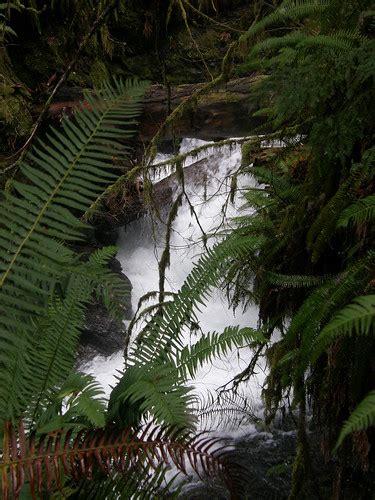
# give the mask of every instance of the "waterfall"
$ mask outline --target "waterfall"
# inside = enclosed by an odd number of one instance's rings
[[[202,155],[206,157],[204,169],[204,181],[200,169],[200,175],[194,175],[194,166],[190,169],[190,173],[186,181],[186,191],[191,203],[195,209],[199,225],[186,200],[181,206],[174,224],[174,229],[171,240],[171,263],[166,275],[166,290],[177,292],[196,261],[204,250],[202,239],[202,230],[209,235],[230,222],[230,218],[238,212],[238,208],[243,203],[240,193],[234,206],[227,201],[230,189],[230,175],[240,166],[241,158],[240,145],[210,150]],[[118,241],[119,248],[117,257],[121,263],[123,271],[132,282],[132,305],[135,312],[140,297],[146,293],[158,289],[158,259],[162,253],[164,242],[164,227],[161,223],[155,227],[152,223],[150,216],[145,216],[122,229]],[[192,383],[197,393],[202,396],[217,389],[227,383],[246,367],[251,358],[251,351],[247,348],[230,352],[224,359],[218,359],[200,369]],[[203,332],[221,332],[226,326],[233,325],[256,327],[258,313],[256,308],[250,308],[243,312],[238,308],[235,313],[230,309],[224,294],[215,290],[205,307],[199,315],[199,326]],[[93,373],[107,391],[115,384],[115,376],[123,366],[123,353],[119,352],[110,358],[96,357],[84,370]],[[260,389],[264,379],[264,369],[260,365],[257,375],[252,377],[242,388],[242,394],[250,399],[253,412],[261,413]],[[205,143],[199,140],[183,139],[180,148],[180,153],[185,153]],[[253,180],[245,177],[239,180],[239,191]],[[155,172],[155,182],[168,175],[169,171]],[[254,429],[253,423],[236,430],[236,434]],[[209,424],[213,430],[218,430],[218,419]],[[198,160],[189,157],[185,164],[185,168]],[[196,341],[197,337],[192,338],[187,334],[184,342]],[[209,246],[215,242],[215,237],[208,239]],[[166,159],[165,155],[155,160],[161,161]],[[178,191],[177,183],[174,192]]]

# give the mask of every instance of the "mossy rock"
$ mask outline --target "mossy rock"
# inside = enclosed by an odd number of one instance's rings
[[[33,121],[30,113],[23,97],[19,95],[10,95],[6,96],[0,96],[0,121],[4,122],[8,130],[13,132],[16,136],[21,137],[26,136],[30,131]]]

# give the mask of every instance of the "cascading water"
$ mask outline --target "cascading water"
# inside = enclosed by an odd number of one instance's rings
[[[226,222],[230,224],[230,217],[234,216],[243,202],[239,196],[236,205],[227,204],[231,174],[240,166],[241,156],[240,146],[226,146],[218,150],[212,150],[209,154],[205,153],[204,174],[207,182],[202,181],[202,169],[197,176],[192,165],[186,180],[186,193],[195,209],[199,225],[186,200],[182,205],[174,222],[171,243],[170,267],[166,274],[165,290],[177,292],[203,250],[202,230],[209,235]],[[250,404],[250,411],[236,422],[233,428],[220,426],[223,417],[202,420],[201,428],[212,430],[216,435],[224,436],[244,444],[243,453],[246,466],[258,468],[253,474],[261,481],[258,498],[266,498],[269,493],[281,487],[285,490],[287,486],[277,484],[271,485],[269,480],[264,482],[269,467],[279,463],[273,452],[277,442],[283,440],[286,457],[291,457],[295,434],[281,431],[276,434],[257,430],[253,422],[254,415],[261,416],[263,408],[260,395],[265,375],[263,366],[258,366],[256,374],[242,386],[242,394]],[[121,263],[123,271],[132,283],[132,305],[135,312],[139,300],[145,293],[158,290],[158,261],[164,248],[164,226],[152,224],[151,218],[147,216],[132,223],[121,231],[118,243],[119,250],[117,257]],[[231,351],[225,357],[201,368],[191,383],[203,400],[208,391],[212,393],[232,380],[234,376],[246,368],[253,354],[248,348]],[[224,295],[216,290],[198,316],[200,329],[204,332],[222,332],[226,326],[233,325],[256,327],[258,314],[257,308],[249,308],[244,313],[239,309],[234,313],[229,307]],[[94,374],[108,394],[115,383],[116,373],[123,368],[123,351],[108,358],[98,356],[83,369],[87,372]],[[185,153],[205,143],[201,141],[184,139],[181,144],[180,153]],[[171,172],[158,171],[153,180],[157,182]],[[243,178],[239,180],[238,190],[250,183],[251,179]],[[189,158],[184,167],[196,162],[198,158]],[[186,334],[185,343],[198,340]],[[215,238],[209,238],[209,244],[214,244]],[[178,185],[176,181],[174,192],[178,193]],[[159,162],[165,160],[164,156],[158,158]],[[284,456],[283,461],[290,460]],[[253,455],[248,455],[249,449]]]
[[[219,227],[223,227],[225,220],[236,213],[238,206],[229,204],[223,214],[223,207],[227,202],[229,191],[229,176],[240,166],[241,154],[239,146],[226,147],[208,154],[205,168],[206,182],[194,175],[194,179],[186,183],[186,191],[199,219],[199,225],[186,200],[183,202],[173,226],[174,230],[171,240],[171,263],[166,275],[166,290],[177,292],[199,256],[204,250],[202,239],[202,230],[209,235]],[[163,250],[164,240],[163,227],[153,227],[150,217],[147,216],[132,223],[121,231],[118,243],[119,249],[117,257],[121,263],[123,271],[132,283],[132,310],[136,310],[139,299],[146,293],[158,290],[158,258]],[[239,310],[233,313],[222,293],[215,291],[199,316],[199,325],[203,332],[221,332],[226,326],[233,325],[256,327],[258,311],[254,308],[243,313]],[[251,355],[249,349],[244,349],[239,353],[234,351],[224,358],[216,360],[214,364],[201,369],[192,383],[198,392],[203,394],[208,390],[212,391],[225,384],[246,367]],[[109,358],[98,357],[84,369],[94,374],[106,390],[115,382],[116,371],[123,367],[123,353],[120,352]],[[262,372],[251,380],[245,392],[252,399],[255,407],[260,406],[259,392],[264,376]],[[180,153],[185,153],[205,143],[201,141],[184,139],[181,144]],[[198,160],[190,158],[186,163],[185,168]],[[160,171],[155,180],[160,180],[164,175]],[[186,343],[191,340],[187,336]]]

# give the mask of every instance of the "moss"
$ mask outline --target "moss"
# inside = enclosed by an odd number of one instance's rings
[[[6,96],[8,96],[14,93],[15,91],[14,87],[4,80],[5,81],[0,81],[0,95],[3,99]]]
[[[102,81],[108,80],[109,76],[109,74],[106,66],[102,60],[101,62],[98,58],[97,60],[95,60],[91,67],[90,74],[90,76],[93,86],[99,86],[104,82]]]
[[[33,123],[31,115],[25,104],[25,100],[20,95],[12,95],[10,96],[2,96],[0,107],[0,120],[4,121],[8,128],[11,128],[17,136],[24,136],[28,134]]]
[[[206,96],[204,96],[204,101],[208,103],[212,102],[217,103],[221,102],[225,103],[238,102],[243,99],[243,96],[239,94],[231,93],[230,94],[224,91],[221,91],[217,92],[210,92],[210,94]]]
[[[251,157],[251,153],[253,152],[254,143],[253,145],[251,142],[246,142],[242,145],[241,152],[241,165],[244,166],[250,165],[252,161]]]

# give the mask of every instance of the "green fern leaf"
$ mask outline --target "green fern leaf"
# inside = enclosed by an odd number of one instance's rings
[[[61,131],[52,131],[49,136],[50,144],[39,142],[30,155],[31,164],[24,163],[20,166],[28,183],[14,182],[16,194],[7,193],[0,207],[2,222],[0,233],[0,347],[3,357],[0,366],[0,377],[2,381],[0,396],[1,418],[10,418],[21,414],[25,388],[32,392],[32,385],[30,349],[35,337],[35,325],[43,318],[51,299],[56,300],[62,283],[71,272],[91,273],[91,286],[95,286],[94,274],[97,283],[105,276],[108,283],[109,272],[102,269],[101,277],[90,271],[94,266],[94,262],[78,265],[74,252],[63,245],[63,241],[82,239],[82,232],[85,226],[70,210],[84,211],[103,188],[113,177],[110,171],[114,154],[122,154],[127,150],[120,143],[134,132],[134,120],[141,110],[140,102],[147,85],[135,81],[124,83],[118,81],[113,88],[106,84],[99,92],[100,99],[95,99],[90,95],[85,96],[91,110],[84,108],[77,111],[74,121],[65,120]],[[120,290],[116,284],[112,290],[116,293]],[[84,289],[88,282],[84,279],[81,284]],[[119,127],[120,121],[126,127]]]
[[[341,431],[337,442],[335,446],[334,451],[336,451],[342,444],[344,440],[347,436],[353,432],[364,430],[372,426],[375,426],[375,391],[372,391],[365,397],[353,412],[345,423]]]
[[[294,288],[319,286],[323,284],[328,278],[328,276],[319,276],[297,275],[285,275],[268,271],[266,274],[267,279],[271,284],[279,286],[283,288]]]
[[[371,195],[367,197],[359,200],[354,203],[345,209],[340,216],[337,222],[337,228],[346,228],[351,225],[357,225],[370,223],[375,220],[375,195]]]
[[[217,357],[225,356],[228,352],[234,348],[240,348],[255,342],[259,343],[267,342],[261,332],[248,328],[241,328],[237,327],[228,327],[220,334],[215,332],[204,335],[191,347],[187,346],[183,348],[181,352],[177,356],[176,362],[177,368],[184,378],[190,377],[193,378],[198,368]]]
[[[187,278],[180,291],[173,300],[164,303],[160,315],[160,310],[150,319],[139,335],[138,342],[134,342],[127,358],[128,367],[125,371],[118,385],[112,393],[110,403],[110,418],[117,418],[116,416],[128,411],[126,407],[131,403],[135,409],[126,418],[133,418],[145,411],[150,412],[157,420],[180,426],[184,425],[190,427],[192,422],[190,389],[185,386],[187,366],[191,369],[205,359],[210,359],[213,353],[217,354],[230,345],[243,341],[243,335],[238,336],[237,330],[226,330],[221,338],[218,334],[211,334],[210,338],[214,343],[211,350],[207,343],[207,338],[197,345],[189,358],[187,349],[183,353],[184,360],[178,370],[176,360],[181,360],[181,353],[184,348],[182,337],[184,329],[194,317],[196,311],[204,305],[211,289],[220,284],[226,269],[231,266],[233,257],[246,255],[250,248],[257,247],[259,240],[257,236],[241,234],[242,229],[230,237],[207,251],[200,259]],[[243,333],[254,340],[257,335],[252,331],[246,329]]]
[[[314,350],[312,359],[316,360],[328,344],[335,338],[340,335],[359,335],[363,336],[368,335],[375,322],[375,295],[359,296],[350,304],[341,310],[322,330],[316,341],[316,346]]]
[[[370,252],[369,255],[338,276],[333,277],[321,286],[312,291],[294,316],[283,340],[284,346],[288,349],[294,349],[298,338],[300,338],[299,353],[299,362],[296,366],[296,373],[303,374],[309,364],[313,360],[312,355],[315,343],[323,325],[330,321],[337,310],[350,300],[352,296],[369,283],[369,269],[372,265],[374,256]]]
[[[255,24],[240,37],[240,42],[245,42],[264,30],[269,26],[287,20],[293,20],[315,15],[324,12],[329,6],[329,0],[323,0],[312,1],[304,0],[288,0],[283,2],[281,6],[274,12],[265,17]]]

